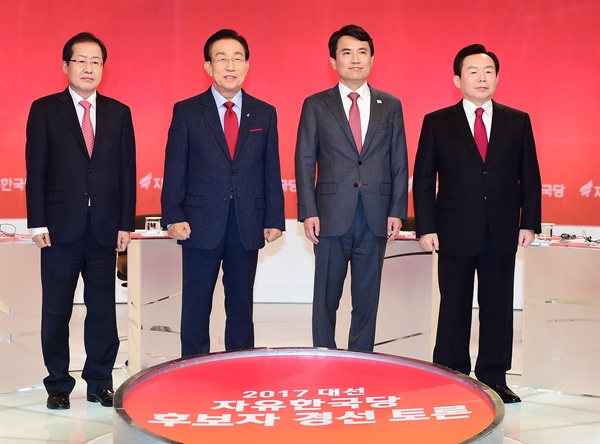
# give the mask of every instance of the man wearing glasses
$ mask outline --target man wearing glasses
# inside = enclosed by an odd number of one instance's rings
[[[49,373],[43,382],[48,393],[47,408],[52,409],[70,409],[69,396],[75,385],[75,380],[69,373],[69,323],[72,312],[74,293],[80,274],[84,282],[84,300],[87,311],[84,330],[86,358],[81,377],[87,382],[87,400],[108,407],[113,406],[113,391],[112,372],[119,346],[115,307],[115,285],[116,251],[124,251],[130,241],[130,231],[134,230],[136,190],[135,144],[131,113],[126,105],[99,94],[97,88],[101,81],[106,59],[106,49],[103,43],[90,33],[79,33],[66,43],[63,50],[63,70],[70,85],[63,92],[38,99],[32,103],[26,130],[27,201],[28,223],[34,243],[41,249],[42,308],[41,338],[44,361]]]
[[[259,249],[280,237],[285,228],[283,190],[281,184],[276,111],[274,107],[247,94],[241,87],[250,66],[247,41],[234,30],[224,29],[212,35],[204,45],[205,70],[212,79],[212,86],[204,93],[175,104],[167,141],[163,188],[161,197],[163,222],[168,228],[169,235],[181,244],[183,273],[181,335],[182,357],[210,352],[209,323],[214,289],[219,271],[222,265],[226,312],[225,345],[227,350],[254,348],[253,307],[253,289]]]

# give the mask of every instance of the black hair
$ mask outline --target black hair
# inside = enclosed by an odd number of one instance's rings
[[[105,63],[107,58],[107,51],[105,46],[103,42],[98,38],[92,34],[88,32],[82,32],[72,37],[72,38],[67,41],[63,48],[63,52],[62,57],[64,62],[69,63],[73,56],[73,46],[78,43],[90,42],[98,44],[101,50],[102,54],[102,62]]]
[[[210,62],[211,60],[211,50],[214,43],[219,40],[228,39],[232,39],[237,41],[243,46],[245,53],[245,59],[248,60],[250,56],[250,54],[247,42],[245,38],[237,33],[235,30],[227,29],[221,29],[209,37],[204,46],[204,55],[205,61]]]
[[[337,45],[340,38],[344,36],[349,36],[361,41],[367,42],[369,45],[372,57],[374,54],[374,46],[373,41],[368,33],[364,29],[359,26],[351,24],[343,27],[339,30],[334,32],[331,36],[328,43],[329,49],[330,57],[335,59],[336,55]]]
[[[500,68],[499,61],[497,57],[493,52],[487,51],[484,45],[478,44],[472,44],[460,50],[456,56],[454,60],[453,68],[455,75],[460,77],[462,69],[463,62],[465,58],[471,55],[481,54],[485,54],[489,56],[493,61],[495,65],[496,73],[497,75]]]

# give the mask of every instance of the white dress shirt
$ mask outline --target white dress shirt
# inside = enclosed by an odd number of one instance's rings
[[[467,100],[463,98],[463,107],[472,133],[474,136],[474,124],[476,117],[475,112],[477,108],[481,107],[484,111],[482,115],[482,119],[486,128],[487,137],[489,142],[492,126],[493,104],[491,100],[485,102],[482,106],[478,106]]]
[[[357,103],[360,114],[362,143],[364,144],[369,122],[370,114],[370,103],[371,99],[370,88],[366,82],[354,92],[358,93],[360,97],[357,99]],[[347,95],[354,91],[344,85],[340,81],[339,88],[346,117],[349,119],[349,112],[352,102],[352,101]]]
[[[212,85],[211,87],[211,91],[215,100],[219,114],[220,120],[223,129],[224,131],[224,116],[227,109],[224,105],[228,100],[221,95]],[[236,113],[238,121],[238,128],[241,120],[242,98],[242,91],[240,90],[230,101],[234,103],[232,110]]]

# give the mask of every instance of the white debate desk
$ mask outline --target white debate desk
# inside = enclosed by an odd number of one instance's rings
[[[41,325],[41,290],[40,255],[39,248],[30,241],[0,238],[0,332],[0,393],[42,385],[42,380],[47,374],[42,358],[40,333]]]
[[[25,388],[41,386],[47,373],[43,360],[41,349],[41,308],[42,298],[40,260],[40,250],[26,234],[13,237],[0,236],[0,393]],[[74,356],[72,351],[70,366],[70,371],[82,370],[85,357],[80,355]],[[83,283],[80,277],[75,293],[74,303],[83,303]],[[116,302],[126,302],[125,289],[116,280]],[[82,345],[71,349],[84,349]],[[71,322],[83,322],[80,318]]]
[[[128,367],[132,373],[180,356],[181,266],[181,249],[174,240],[167,238],[138,238],[133,239],[128,249],[129,322]],[[432,255],[421,253],[418,242],[411,240],[398,240],[388,245],[384,266],[376,338],[375,351],[427,360],[431,360],[431,289]],[[225,315],[223,306],[224,296],[220,274],[214,293],[210,327],[211,352],[224,350],[223,337]],[[349,277],[348,277],[338,313],[336,342],[340,348],[346,348],[350,319]],[[312,280],[314,276],[310,275],[305,279]]]
[[[576,247],[574,243],[557,243],[561,246],[532,247],[525,249],[525,265],[523,313],[523,383],[527,386],[560,391],[600,396],[600,247]]]
[[[600,395],[600,248],[550,247],[532,247],[524,250],[523,327],[523,381],[526,386],[577,393]],[[129,248],[129,367],[132,372],[178,357],[180,353],[179,328],[181,297],[181,252],[174,239],[134,239]],[[46,372],[41,355],[40,342],[41,291],[39,267],[39,250],[32,242],[0,241],[0,392],[41,385]],[[430,360],[437,307],[437,301],[433,298],[431,256],[393,256],[419,251],[415,241],[398,241],[391,244],[386,253],[376,340],[376,351],[413,357]],[[216,290],[211,331],[215,350],[223,350],[222,335],[224,317],[222,288],[220,281]],[[349,323],[349,298],[343,297],[338,316],[338,346],[344,347]]]

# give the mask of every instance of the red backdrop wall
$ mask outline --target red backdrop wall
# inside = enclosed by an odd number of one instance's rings
[[[0,218],[26,218],[24,183],[26,175],[24,161],[25,127],[30,104],[38,97],[60,91],[68,85],[61,68],[61,48],[72,35],[84,30],[93,32],[107,44],[108,57],[100,92],[128,104],[132,110],[138,148],[138,213],[159,212],[165,144],[173,103],[204,91],[211,83],[203,68],[202,46],[209,35],[223,27],[236,29],[248,39],[251,53],[250,68],[244,87],[250,93],[276,106],[278,112],[283,186],[286,191],[286,217],[296,218],[296,203],[293,161],[297,124],[304,97],[334,85],[337,78],[330,65],[327,44],[331,32],[351,22],[367,28],[375,42],[375,63],[369,83],[396,95],[403,101],[411,172],[423,114],[460,101],[460,93],[452,84],[452,61],[458,49],[475,42],[483,43],[501,58],[500,79],[495,100],[531,113],[543,180],[543,221],[574,225],[600,225],[600,2],[567,0],[527,1],[381,1],[377,0],[227,1],[130,1],[19,1],[1,0],[0,7]]]

